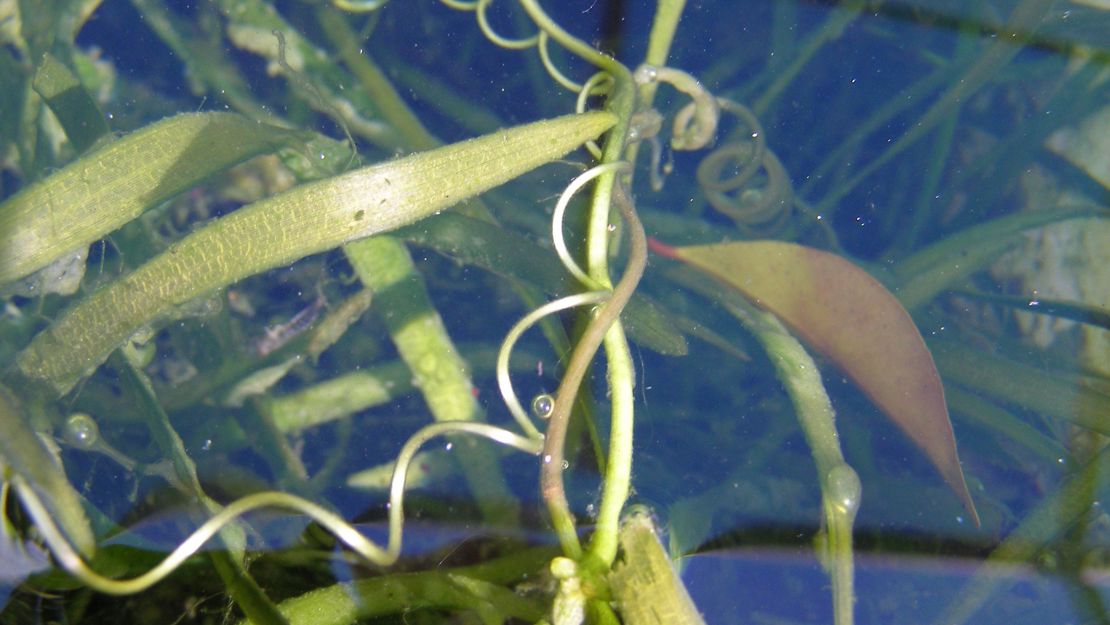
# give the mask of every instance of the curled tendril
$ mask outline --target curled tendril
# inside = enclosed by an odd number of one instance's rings
[[[491,424],[467,422],[451,422],[425,426],[410,437],[398,455],[391,483],[388,513],[389,536],[385,548],[370,540],[340,516],[318,504],[292,494],[276,491],[259,492],[237,499],[202,524],[158,564],[144,574],[125,580],[107,578],[90,568],[65,537],[33,488],[17,475],[12,477],[12,482],[40,534],[61,566],[69,573],[94,590],[115,595],[132,594],[146,589],[168,576],[228,524],[247,513],[262,508],[283,508],[306,515],[324,527],[360,556],[377,565],[388,566],[396,562],[400,556],[403,534],[403,502],[405,483],[409,467],[419,448],[431,439],[439,436],[460,433],[480,436],[534,455],[542,450],[542,439],[528,438]]]
[[[531,438],[542,440],[543,436],[534,425],[513,387],[509,371],[509,363],[512,350],[520,336],[544,317],[570,308],[601,303],[610,297],[611,291],[604,288],[586,274],[572,258],[563,235],[563,223],[567,206],[572,197],[587,184],[599,176],[609,172],[630,170],[628,162],[617,162],[595,166],[574,179],[562,193],[555,207],[552,218],[552,238],[556,252],[567,271],[587,287],[590,291],[569,296],[550,302],[532,311],[515,324],[507,334],[500,348],[495,368],[499,389],[506,406],[523,431]]]
[[[528,37],[516,38],[506,37],[498,33],[492,26],[488,18],[488,8],[494,0],[440,0],[445,6],[458,11],[474,12],[479,29],[486,38],[493,44],[506,49],[517,50],[525,50],[542,44],[543,35],[542,30]]]
[[[600,289],[601,285],[587,275],[578,265],[571,255],[563,235],[563,223],[566,210],[572,197],[592,180],[608,172],[626,171],[630,169],[629,164],[625,162],[616,162],[596,166],[588,170],[574,179],[566,188],[561,195],[555,207],[552,218],[552,240],[557,254],[566,269],[570,273],[584,285],[591,289]]]
[[[639,85],[658,83],[666,83],[692,98],[692,102],[679,111],[674,120],[671,144],[674,150],[695,150],[703,148],[711,144],[715,138],[720,115],[718,100],[693,76],[685,72],[674,68],[649,65],[644,64],[633,73],[633,80]]]
[[[548,44],[551,38],[545,31],[541,31],[538,46],[541,62],[550,77],[563,87],[571,91],[580,92],[583,90],[583,86],[569,78],[556,67],[550,55]]]
[[[794,205],[793,189],[786,169],[772,151],[767,148],[763,130],[758,120],[746,106],[720,97],[718,101],[719,108],[735,116],[747,127],[749,139],[731,141],[710,152],[698,166],[697,179],[705,193],[707,200],[714,209],[731,218],[741,232],[748,236],[765,236],[781,231],[789,221]],[[766,181],[758,188],[749,184],[762,171]]]
[[[535,47],[538,51],[542,65],[556,83],[573,92],[581,92],[585,87],[567,76],[555,65],[548,46],[552,36],[542,27],[538,29],[537,33],[528,37],[516,38],[505,37],[497,32],[490,23],[487,15],[488,7],[494,0],[440,0],[442,4],[459,11],[471,11],[475,13],[479,29],[490,42],[502,48],[514,50],[525,50]],[[354,5],[369,4],[376,2],[383,4],[389,0],[375,0],[371,2],[364,0],[333,0],[333,2],[346,2]],[[360,9],[366,11],[374,9]]]
[[[338,9],[353,13],[369,13],[380,9],[387,4],[390,0],[332,0],[332,5]]]
[[[503,400],[511,414],[523,431],[531,438],[542,441],[543,436],[534,425],[513,387],[509,371],[509,364],[512,350],[520,337],[525,332],[546,316],[574,307],[597,304],[606,300],[610,294],[606,289],[567,296],[540,306],[521,319],[510,329],[502,343],[495,367],[497,381]]]
[[[518,38],[516,39],[505,37],[495,31],[489,22],[487,12],[489,6],[493,0],[477,0],[475,11],[478,24],[481,31],[491,42],[500,47],[513,50],[521,50],[530,48],[536,46],[541,35],[540,33],[535,34],[525,38]]]
[[[588,98],[592,96],[608,94],[615,82],[612,75],[604,72],[597,72],[584,83],[579,91],[576,101],[576,113],[582,113],[587,110]],[[591,139],[585,143],[586,150],[597,160],[602,160],[602,150],[595,141]]]

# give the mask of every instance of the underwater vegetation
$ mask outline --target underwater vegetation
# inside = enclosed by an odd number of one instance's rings
[[[756,2],[542,2],[538,0],[199,0],[0,0],[0,623],[259,623],[829,623],[1105,622],[1110,519],[1104,511],[1110,427],[1110,10],[1097,0]]]

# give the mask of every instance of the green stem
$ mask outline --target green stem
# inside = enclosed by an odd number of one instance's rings
[[[840,37],[846,28],[859,14],[865,4],[860,0],[848,0],[834,10],[832,14],[821,28],[810,36],[800,48],[792,63],[785,69],[779,68],[775,71],[776,79],[755,102],[750,108],[758,116],[764,115],[774,101],[798,75],[801,71],[815,56],[826,43]]]
[[[646,245],[643,230],[630,201],[618,204],[631,231],[632,246],[628,268],[609,301],[598,311],[576,346],[556,396],[555,409],[547,429],[541,474],[541,490],[566,555],[578,559],[582,553],[563,485],[564,448],[568,421],[579,386],[596,351],[604,340],[608,364],[611,405],[610,451],[597,523],[589,554],[607,567],[616,557],[620,513],[628,494],[631,472],[634,376],[630,352],[619,319],[620,313],[636,286],[646,264]],[[539,28],[571,52],[611,75],[615,83],[605,108],[616,115],[617,121],[604,146],[601,164],[620,162],[635,103],[635,93],[631,72],[615,59],[599,52],[568,33],[547,16],[536,0],[520,0],[522,6]],[[608,268],[611,208],[617,172],[609,171],[599,176],[592,200],[587,239],[587,274],[598,284],[608,288],[612,285]]]
[[[630,490],[634,420],[634,369],[623,327],[618,317],[604,338],[606,353],[611,406],[610,443],[609,455],[596,526],[589,549],[591,554],[608,565],[614,561],[617,552],[620,515]],[[630,244],[628,264],[623,277],[614,292],[614,300],[621,293],[620,309],[613,311],[618,315],[630,297],[645,269],[647,252],[645,234],[632,201],[623,188],[619,187],[615,196],[629,232]],[[634,273],[635,283],[629,279]]]
[[[345,625],[394,614],[404,614],[412,610],[441,610],[474,611],[485,617],[494,617],[493,623],[508,620],[534,622],[543,615],[544,607],[537,599],[520,596],[502,585],[534,574],[554,554],[548,547],[528,550],[486,563],[470,567],[374,577],[313,590],[283,602],[279,608],[292,625]],[[249,625],[255,621],[243,620],[238,625]]]
[[[615,75],[628,70],[624,66],[613,58],[598,51],[566,31],[547,15],[539,5],[537,0],[520,0],[521,5],[540,29],[544,31],[554,40],[563,46],[569,51],[602,70]]]
[[[188,454],[183,442],[158,402],[157,396],[149,379],[138,363],[133,350],[126,348],[116,351],[111,363],[119,374],[121,386],[130,391],[131,398],[144,415],[153,438],[163,455],[172,461],[177,482],[189,497],[201,503],[210,515],[217,515],[224,508],[204,492],[197,476],[195,462]],[[244,558],[246,529],[240,521],[233,521],[219,529],[219,537],[226,549],[209,552],[208,557],[235,603],[252,619],[260,624],[281,625],[287,622],[248,571]]]
[[[395,238],[379,236],[349,244],[343,248],[355,272],[366,286],[373,290],[380,310],[389,311],[383,317],[397,350],[412,372],[414,380],[435,420],[442,422],[486,421],[485,414],[475,398],[468,365],[459,355],[438,313],[430,301],[422,276],[415,268],[407,248]],[[458,440],[460,467],[485,519],[493,523],[508,524],[516,522],[519,511],[497,462],[497,456],[491,448],[479,445],[471,439]]]
[[[569,417],[579,388],[592,359],[602,342],[619,341],[627,354],[627,344],[617,319],[636,287],[646,266],[647,250],[645,233],[631,202],[623,192],[618,194],[618,205],[626,222],[631,242],[628,267],[607,301],[598,311],[581,336],[569,361],[556,395],[555,404],[546,432],[541,471],[541,490],[567,557],[581,558],[581,551],[565,492],[563,480],[564,446]],[[631,363],[616,361],[610,356],[610,383],[614,406],[610,450],[598,523],[590,551],[608,565],[615,558],[619,513],[627,496],[630,481],[631,453]],[[627,377],[618,373],[622,368],[629,372]]]
[[[425,127],[404,101],[378,66],[361,48],[357,37],[343,16],[330,8],[321,7],[316,10],[316,18],[325,34],[332,42],[341,58],[351,72],[358,80],[377,108],[377,113],[395,129],[405,147],[410,150],[424,150],[436,147],[441,144]]]
[[[767,352],[793,404],[815,462],[822,494],[822,504],[826,531],[818,552],[832,580],[834,624],[849,625],[853,622],[854,584],[854,569],[852,543],[852,528],[861,498],[861,486],[857,474],[844,460],[835,426],[835,414],[821,380],[820,372],[812,358],[773,314],[756,309],[753,305],[745,303],[733,308],[733,312],[752,330]]]

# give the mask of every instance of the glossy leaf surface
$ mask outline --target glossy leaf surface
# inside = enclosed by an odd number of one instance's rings
[[[774,241],[751,241],[676,248],[654,243],[653,250],[702,270],[778,317],[813,348],[837,364],[928,456],[977,522],[978,518],[962,473],[940,378],[932,357],[912,319],[896,298],[868,273],[840,256],[800,245]]]

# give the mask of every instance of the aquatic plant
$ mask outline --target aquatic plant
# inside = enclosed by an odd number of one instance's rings
[[[124,74],[79,39],[120,3],[0,3],[4,100],[0,109],[5,164],[18,182],[0,206],[0,284],[7,301],[0,327],[0,458],[6,579],[49,568],[24,582],[9,611],[38,593],[56,595],[73,620],[106,618],[85,600],[147,592],[127,608],[131,620],[243,618],[246,623],[336,623],[457,613],[486,622],[700,623],[702,619],[669,558],[736,546],[728,516],[762,505],[739,485],[756,478],[774,507],[821,527],[803,533],[832,581],[829,618],[844,625],[856,618],[856,519],[908,509],[964,539],[1003,531],[1021,514],[985,481],[984,450],[996,444],[1031,475],[1069,454],[1076,471],[992,557],[1030,561],[1029,540],[1063,551],[1083,545],[1103,450],[1087,436],[1106,428],[1107,374],[1040,368],[1003,347],[1016,338],[965,313],[999,314],[1016,306],[983,271],[1035,229],[1084,218],[1105,226],[1106,207],[1089,200],[1059,201],[1053,210],[1008,213],[975,226],[970,212],[928,198],[973,191],[983,213],[999,200],[985,192],[1030,164],[1011,155],[1053,136],[1059,154],[1093,173],[1089,158],[1047,121],[999,138],[994,157],[956,166],[961,152],[986,150],[959,135],[970,96],[1002,98],[1007,83],[992,81],[1030,41],[1057,46],[1074,65],[1059,79],[1048,61],[1038,74],[1069,121],[1094,113],[1105,94],[1105,49],[1051,35],[1049,2],[1024,0],[996,24],[980,14],[940,18],[1004,36],[995,44],[964,32],[955,51],[928,48],[907,56],[933,72],[899,88],[929,102],[921,108],[899,95],[864,117],[847,89],[822,113],[823,130],[791,147],[791,96],[814,100],[828,82],[801,83],[801,73],[863,17],[864,3],[844,1],[792,43],[783,25],[803,20],[782,2],[765,16],[781,28],[761,45],[722,44],[707,61],[673,43],[713,39],[713,18],[676,0],[659,1],[648,33],[587,44],[594,12],[519,2],[445,0],[428,6],[360,0],[291,3],[221,0],[189,8],[135,0],[130,3],[175,61],[194,94],[152,98],[159,76]],[[461,516],[509,542],[470,550],[474,532],[431,555],[408,551],[418,517],[441,522],[434,534],[452,535]],[[886,424],[854,418],[876,409],[904,431],[940,473],[919,478],[915,452],[890,463],[874,452]],[[970,490],[956,450],[948,406],[1003,442],[976,444]],[[1060,301],[1042,308],[1105,330],[1105,303]],[[863,185],[879,176],[901,182],[862,193],[914,209],[850,213]],[[968,618],[992,586],[979,578],[942,618]],[[628,504],[634,485],[670,526],[669,556],[649,510]],[[260,511],[288,512],[295,525],[266,552],[272,525]],[[169,543],[149,538],[146,524],[169,513],[177,531]],[[840,370],[864,395],[832,385],[839,421],[821,374]],[[226,599],[225,616],[197,614],[195,599],[206,594]],[[553,544],[529,548],[519,530],[551,525]],[[750,360],[754,345],[760,355],[748,366],[704,366],[704,353]],[[1081,530],[1056,534],[1046,519],[1056,507]],[[893,119],[908,124],[889,145],[873,135]],[[413,258],[414,247],[493,274],[482,278],[441,258]],[[702,450],[703,462],[682,468],[677,448]],[[432,76],[404,53],[415,45],[431,59]],[[765,50],[776,52],[757,75],[739,79]],[[795,416],[808,451],[791,450]],[[967,348],[974,340],[997,342],[995,352]],[[1068,433],[1033,410],[1081,428]],[[359,513],[383,524],[371,529],[352,522]],[[198,583],[193,573],[209,569],[220,581]],[[767,414],[767,425],[752,426],[742,414]],[[646,48],[640,59],[606,51]],[[475,85],[452,74],[475,67]],[[354,574],[331,570],[340,561],[359,567]],[[862,219],[874,241],[854,235]],[[129,488],[103,488],[119,474]]]

